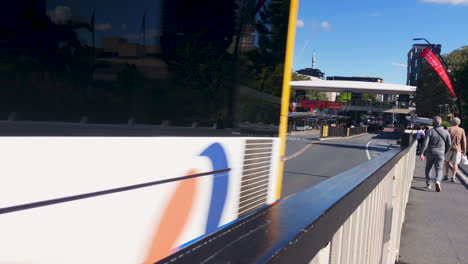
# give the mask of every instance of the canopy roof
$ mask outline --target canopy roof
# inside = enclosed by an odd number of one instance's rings
[[[385,94],[407,94],[411,95],[415,93],[417,87],[413,86],[410,86],[394,84],[373,82],[349,81],[325,80],[317,79],[312,80],[302,81],[291,81],[290,84],[292,89],[301,90],[312,90],[326,92],[337,92],[341,93],[345,92],[360,93]]]

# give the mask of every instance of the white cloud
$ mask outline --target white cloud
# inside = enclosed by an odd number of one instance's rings
[[[371,14],[371,16],[376,17],[378,17],[382,15],[378,12],[375,12]]]
[[[468,0],[419,0],[420,2],[424,2],[440,4],[444,4],[459,5],[468,5]]]
[[[107,31],[111,29],[112,29],[112,25],[108,23],[104,24],[98,24],[95,26],[96,30],[101,31]]]
[[[296,25],[299,29],[300,28],[304,27],[304,21],[300,19],[297,19]]]
[[[66,6],[57,6],[55,9],[47,11],[47,14],[54,23],[59,24],[64,24],[68,22],[71,18],[72,15],[71,8]]]
[[[322,21],[320,24],[321,29],[324,31],[329,31],[331,27],[330,23],[326,21]]]
[[[392,62],[392,65],[400,67],[407,67],[407,65],[405,64]]]

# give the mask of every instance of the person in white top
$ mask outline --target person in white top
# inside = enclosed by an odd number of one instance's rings
[[[417,139],[418,143],[417,148],[417,152],[419,152],[423,143],[425,137],[425,133],[423,129],[421,128],[423,127],[419,127],[418,131],[417,132]]]

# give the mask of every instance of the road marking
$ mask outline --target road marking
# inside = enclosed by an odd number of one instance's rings
[[[371,158],[372,158],[369,151],[369,146],[372,141],[369,141],[366,146],[366,154],[369,161]]]
[[[308,145],[303,148],[297,152],[289,156],[283,158],[284,162],[285,161],[295,158],[300,155],[302,154],[310,148],[313,144],[312,143]]]

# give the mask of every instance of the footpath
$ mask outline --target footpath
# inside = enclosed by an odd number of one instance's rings
[[[436,192],[434,187],[428,191],[425,187],[424,167],[425,162],[416,157],[416,167],[408,202],[401,238],[399,264],[430,264],[434,263],[461,264],[468,264],[468,186],[466,181],[466,177],[468,170],[467,166],[462,167],[455,183],[449,182],[442,182],[441,192]]]

